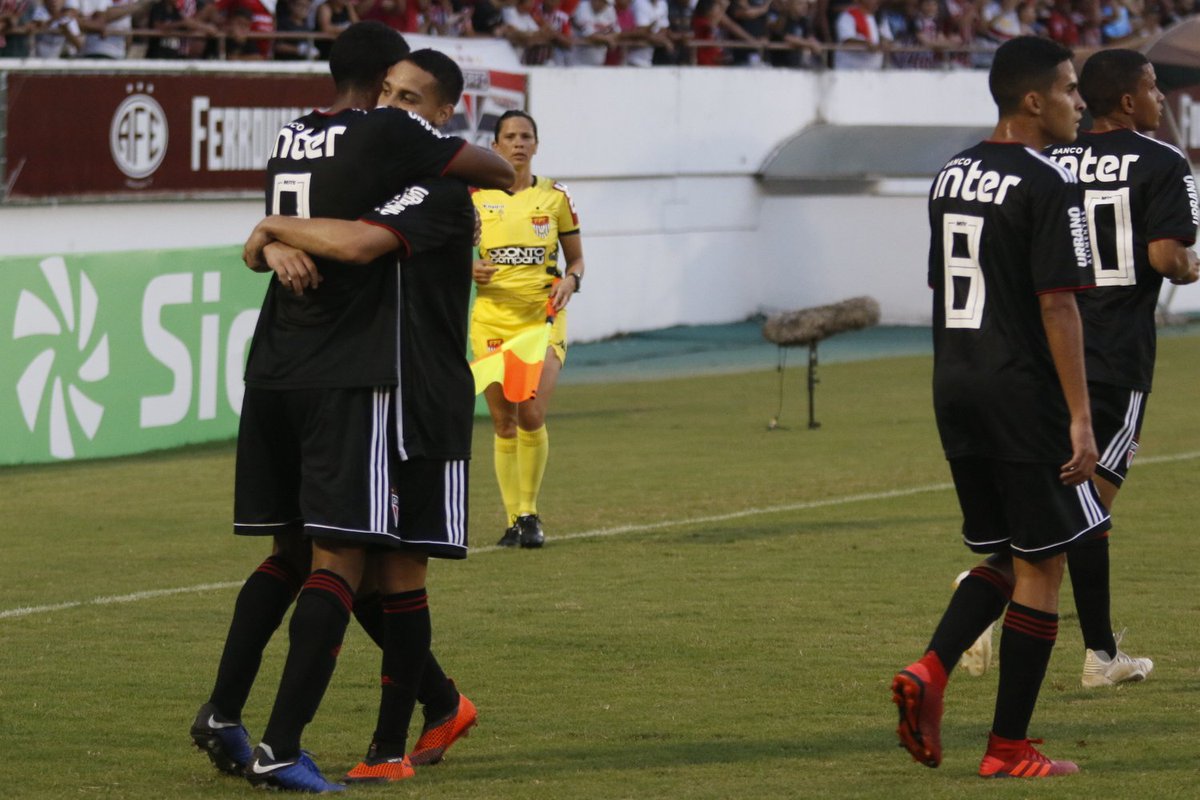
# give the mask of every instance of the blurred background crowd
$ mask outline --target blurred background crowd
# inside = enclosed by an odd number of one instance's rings
[[[313,60],[327,57],[330,41],[341,29],[358,20],[376,19],[405,33],[455,37],[494,37],[510,42],[526,65],[642,66],[681,65],[857,69],[987,68],[992,50],[1011,37],[1030,34],[1050,38],[1076,49],[1111,45],[1134,46],[1184,18],[1200,13],[1199,0],[0,0],[0,58],[112,58],[267,60]]]

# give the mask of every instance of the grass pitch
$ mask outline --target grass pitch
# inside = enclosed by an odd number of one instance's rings
[[[1096,691],[1079,687],[1082,645],[1067,592],[1059,641],[1031,732],[1047,739],[1047,753],[1080,762],[1083,773],[1043,783],[982,781],[974,776],[990,722],[996,677],[955,676],[948,691],[942,768],[928,771],[896,747],[888,684],[894,672],[919,655],[948,597],[952,578],[975,560],[958,542],[958,514],[931,417],[927,357],[825,366],[818,394],[820,430],[807,431],[798,369],[790,374],[782,431],[765,430],[776,406],[776,375],[768,372],[628,384],[563,386],[554,401],[551,462],[541,505],[550,541],[542,552],[494,551],[503,524],[490,464],[490,429],[480,423],[472,472],[471,536],[480,549],[466,563],[435,563],[430,582],[436,653],[480,710],[480,724],[443,762],[401,785],[350,789],[364,797],[583,799],[587,798],[1002,797],[1195,797],[1200,686],[1195,581],[1200,552],[1191,477],[1200,458],[1200,420],[1191,412],[1200,337],[1164,339],[1139,462],[1117,503],[1113,542],[1114,618],[1132,653],[1153,656],[1157,671],[1145,684]],[[186,728],[210,687],[236,588],[264,555],[265,544],[230,536],[233,447],[222,445],[117,460],[0,471],[0,784],[9,797],[216,798],[246,796],[248,784],[217,774],[190,744]],[[377,653],[352,623],[332,687],[304,740],[328,775],[340,774],[364,753],[376,714]],[[277,681],[287,636],[276,636],[245,715],[253,737],[262,731]]]

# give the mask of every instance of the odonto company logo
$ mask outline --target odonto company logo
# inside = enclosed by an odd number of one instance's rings
[[[100,299],[86,273],[78,271],[78,293],[72,292],[71,279],[62,257],[50,257],[39,263],[49,295],[24,289],[20,292],[15,313],[12,336],[14,341],[31,337],[41,337],[37,341],[46,345],[30,361],[17,381],[16,390],[24,420],[30,432],[47,431],[51,456],[61,459],[75,458],[71,419],[89,440],[94,439],[104,416],[104,407],[89,397],[81,387],[104,379],[109,375],[109,343],[107,333],[96,337],[94,328]],[[64,363],[72,355],[82,362],[74,374],[65,374],[71,369]]]

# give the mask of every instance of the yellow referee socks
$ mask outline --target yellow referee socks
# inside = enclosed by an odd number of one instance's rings
[[[519,482],[519,511],[521,515],[537,513],[537,500],[549,455],[549,439],[547,429],[544,425],[537,430],[529,431],[518,428],[517,445],[517,458]]]
[[[512,526],[519,514],[520,486],[518,463],[518,438],[503,438],[497,435],[494,439],[494,463],[497,479],[506,513],[508,526]]]

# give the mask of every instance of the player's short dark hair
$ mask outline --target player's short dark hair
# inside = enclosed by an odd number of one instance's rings
[[[494,128],[494,141],[498,141],[500,133],[504,123],[509,119],[518,118],[526,119],[530,124],[533,130],[535,142],[538,141],[538,135],[537,124],[531,115],[522,110],[515,109],[504,112],[497,121]]]
[[[1072,58],[1072,51],[1048,39],[1031,36],[1020,36],[1007,41],[996,50],[989,75],[989,88],[1001,115],[1013,114],[1019,107],[1023,97],[1030,91],[1046,92],[1053,84],[1059,64]]]
[[[1100,51],[1091,56],[1082,68],[1079,86],[1080,93],[1093,117],[1107,115],[1118,109],[1122,97],[1127,94],[1135,94],[1145,66],[1150,61],[1141,53],[1128,49],[1111,49]]]
[[[464,87],[464,78],[461,70],[454,60],[442,52],[429,48],[425,48],[411,52],[401,60],[407,61],[433,76],[438,86],[440,99],[444,104],[457,105]]]
[[[409,46],[400,33],[378,21],[365,21],[352,24],[339,34],[334,41],[330,52],[329,63],[330,71],[338,91],[353,89],[378,92],[389,68],[409,54]]]

